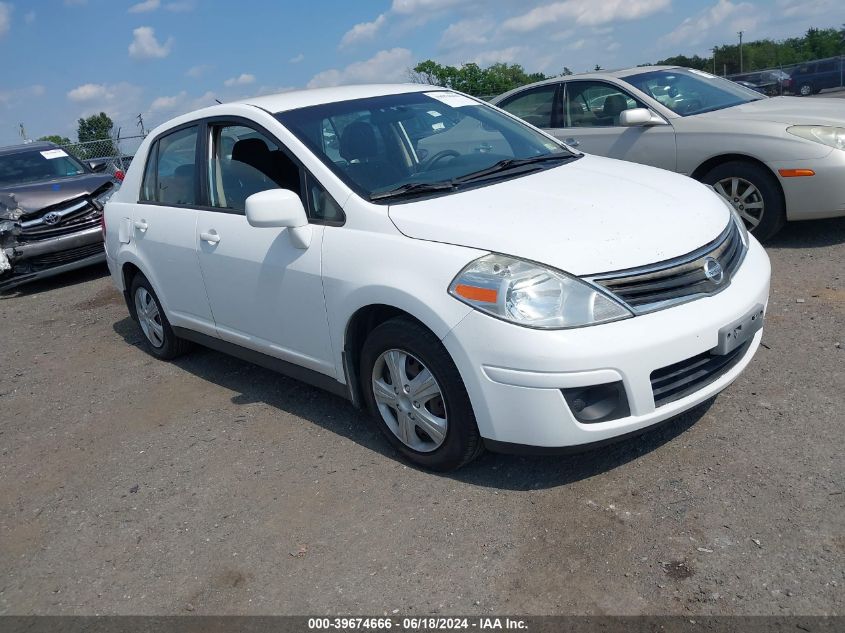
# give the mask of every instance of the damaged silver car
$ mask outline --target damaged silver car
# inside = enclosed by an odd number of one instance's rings
[[[100,173],[52,143],[39,142],[0,149],[0,292],[23,283],[105,261],[102,227],[102,207],[120,185],[111,174]]]

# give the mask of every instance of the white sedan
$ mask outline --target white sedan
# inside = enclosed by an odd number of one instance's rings
[[[677,171],[713,186],[737,210],[755,236],[762,240],[772,237],[786,221],[845,216],[845,102],[839,99],[770,98],[728,80],[701,71],[676,67],[639,67],[613,72],[566,76],[521,87],[495,98],[492,102],[582,151]]]
[[[581,448],[640,431],[691,408],[725,388],[746,367],[760,344],[770,276],[768,257],[731,207],[708,187],[666,171],[572,152],[558,141],[515,118],[463,94],[427,86],[376,85],[294,92],[215,106],[176,118],[153,131],[139,149],[123,184],[105,209],[107,262],[152,355],[170,360],[195,342],[239,356],[320,386],[369,409],[390,443],[410,461],[441,471],[462,466],[484,450],[535,451]]]

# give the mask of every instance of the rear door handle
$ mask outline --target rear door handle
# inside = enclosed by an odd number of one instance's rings
[[[220,237],[214,229],[212,229],[207,232],[200,233],[200,238],[204,241],[210,244],[215,244],[220,241]]]
[[[148,223],[143,219],[139,220],[134,221],[134,227],[140,231],[141,233],[146,232],[146,231],[149,227]]]
[[[564,143],[572,147],[576,148],[580,146],[580,141],[572,137],[571,137],[564,139]]]

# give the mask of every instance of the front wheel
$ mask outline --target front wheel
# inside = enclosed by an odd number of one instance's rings
[[[714,187],[717,192],[728,201],[742,218],[750,232],[759,240],[767,240],[776,234],[785,224],[786,218],[784,201],[778,182],[772,174],[760,166],[745,161],[730,161],[717,166],[705,175],[702,181]]]
[[[380,429],[391,444],[410,461],[431,470],[448,471],[461,467],[481,454],[483,447],[469,398],[457,368],[443,345],[435,335],[410,318],[394,318],[376,327],[366,339],[361,353],[360,374],[366,402]]]
[[[799,88],[799,94],[802,96],[809,96],[815,93],[812,84],[804,82],[806,83],[801,84]]]

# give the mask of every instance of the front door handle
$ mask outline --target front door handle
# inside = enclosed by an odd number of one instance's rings
[[[571,137],[564,139],[564,143],[572,147],[576,148],[580,146],[580,141],[572,137]]]
[[[217,244],[220,240],[220,235],[214,230],[212,229],[207,232],[200,233],[200,238],[204,241],[210,244]]]
[[[134,223],[134,227],[143,233],[149,228],[149,224],[143,219],[139,219],[141,220],[136,220]]]

